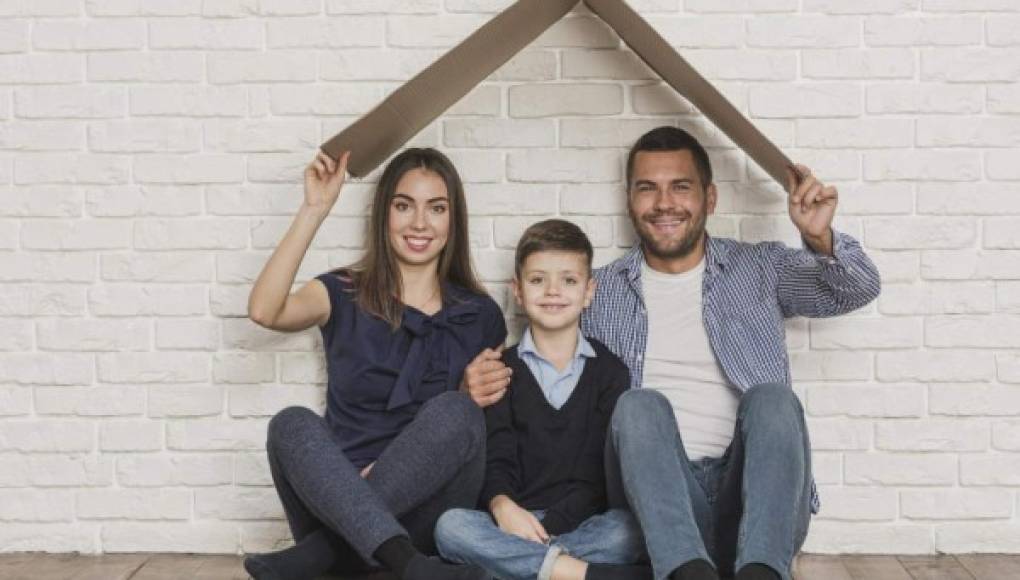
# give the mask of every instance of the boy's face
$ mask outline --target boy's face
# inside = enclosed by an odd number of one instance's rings
[[[591,277],[585,255],[581,253],[558,251],[539,251],[528,256],[521,267],[520,277],[513,280],[513,287],[515,298],[528,317],[531,325],[542,330],[553,331],[577,326],[583,308],[589,306],[594,295],[595,283]]]

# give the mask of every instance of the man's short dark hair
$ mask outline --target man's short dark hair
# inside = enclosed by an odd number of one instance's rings
[[[632,147],[628,156],[626,170],[626,186],[629,192],[632,183],[634,164],[637,153],[643,151],[679,151],[686,150],[691,152],[697,170],[699,175],[702,188],[707,189],[708,185],[712,183],[712,170],[707,152],[697,139],[685,130],[669,126],[662,126],[649,131],[639,138]]]
[[[548,219],[534,224],[527,228],[519,240],[515,255],[515,274],[519,279],[525,261],[532,254],[544,251],[557,251],[583,254],[589,275],[592,269],[593,257],[593,247],[583,230],[573,223],[560,219]]]

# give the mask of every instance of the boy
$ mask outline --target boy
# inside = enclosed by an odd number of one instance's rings
[[[446,512],[437,523],[436,540],[441,555],[450,561],[476,564],[502,580],[609,580],[652,577],[650,567],[633,565],[644,556],[644,541],[635,519],[626,510],[606,510],[603,456],[608,425],[617,399],[630,385],[627,367],[601,343],[581,336],[579,322],[582,310],[590,304],[596,289],[591,274],[593,249],[585,234],[575,224],[555,219],[536,223],[525,231],[516,249],[513,292],[529,321],[520,343],[503,353],[504,362],[512,371],[512,382],[505,397],[485,410],[487,430],[487,475],[480,502],[489,512],[458,509]]]

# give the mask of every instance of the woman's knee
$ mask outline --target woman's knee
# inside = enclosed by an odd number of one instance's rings
[[[307,425],[322,419],[313,411],[305,407],[297,406],[289,406],[276,413],[269,422],[267,429],[267,448],[274,449],[296,438],[300,438],[302,432],[306,430]]]
[[[449,391],[441,394],[429,400],[418,413],[417,419],[429,422],[437,437],[441,438],[446,437],[458,439],[466,437],[471,444],[476,447],[484,443],[485,435],[485,424],[484,415],[482,411],[467,394],[457,391]]]

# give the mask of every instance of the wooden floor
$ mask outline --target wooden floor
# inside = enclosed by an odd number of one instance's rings
[[[248,580],[239,556],[202,556],[159,554],[141,554],[86,556],[59,554],[24,553],[20,554],[0,554],[0,580]],[[896,556],[804,556],[798,558],[796,580],[1020,580],[1020,555]],[[386,575],[375,575],[372,580],[382,580]]]

